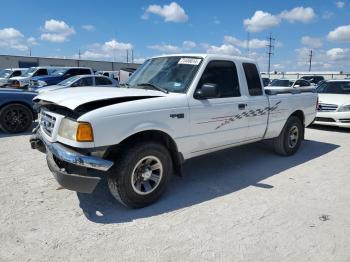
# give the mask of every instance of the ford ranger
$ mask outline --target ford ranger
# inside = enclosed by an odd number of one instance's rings
[[[257,65],[253,60],[213,54],[185,54],[156,57],[145,61],[122,87],[117,89],[84,87],[54,91],[38,95],[34,100],[39,114],[39,125],[30,140],[32,147],[46,153],[48,166],[58,182],[62,187],[80,192],[91,193],[102,178],[91,170],[97,170],[107,177],[109,189],[112,195],[125,206],[137,208],[146,206],[156,201],[164,191],[172,174],[181,174],[181,166],[185,160],[201,155],[232,147],[272,138],[275,152],[287,156],[296,153],[304,137],[304,128],[314,120],[316,114],[317,94],[311,89],[282,89],[264,90]]]

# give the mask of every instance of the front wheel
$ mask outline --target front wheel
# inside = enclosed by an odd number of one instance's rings
[[[288,119],[279,136],[275,138],[274,139],[273,141],[275,152],[281,155],[287,156],[295,154],[299,148],[302,140],[304,136],[304,127],[300,119],[294,116],[292,116],[288,118]]]
[[[31,111],[27,106],[20,104],[10,104],[3,107],[0,111],[0,130],[1,128],[4,132],[11,133],[17,133],[27,131],[32,125],[33,119],[33,115]]]
[[[123,151],[123,156],[119,156],[116,160],[111,172],[108,177],[108,185],[111,193],[119,202],[128,207],[135,208],[140,208],[151,204],[160,198],[166,187],[172,172],[172,160],[169,151],[161,144],[153,142],[143,142],[141,143],[130,146],[128,150]]]

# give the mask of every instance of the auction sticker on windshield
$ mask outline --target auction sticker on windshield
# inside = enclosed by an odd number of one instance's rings
[[[197,65],[199,65],[199,64],[201,60],[202,59],[190,58],[181,58],[178,63],[179,64]]]

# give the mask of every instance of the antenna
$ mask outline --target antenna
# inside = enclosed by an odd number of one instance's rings
[[[312,65],[313,50],[310,50],[309,59],[309,73],[311,71]]]
[[[269,44],[267,45],[268,49],[268,53],[267,51],[268,57],[268,75],[270,79],[271,60],[271,56],[275,53],[273,53],[274,49],[274,43],[275,39],[273,37],[272,39],[272,34],[271,32],[268,38]]]

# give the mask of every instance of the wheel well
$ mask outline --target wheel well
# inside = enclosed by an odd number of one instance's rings
[[[31,111],[33,118],[35,118],[35,113],[32,107],[26,103],[22,101],[12,101],[5,103],[0,106],[0,110],[4,107],[8,105],[15,104],[20,104],[26,107]]]
[[[300,110],[298,110],[294,112],[290,115],[293,116],[294,116],[300,119],[300,120],[304,127],[305,125],[305,120],[304,113]]]
[[[182,171],[183,155],[178,150],[177,146],[175,142],[167,133],[157,130],[149,130],[147,131],[143,131],[132,135],[125,139],[120,143],[112,148],[110,151],[119,151],[120,149],[130,145],[130,144],[134,144],[143,141],[152,141],[159,142],[165,146],[169,151],[172,157],[175,174],[182,176]]]

